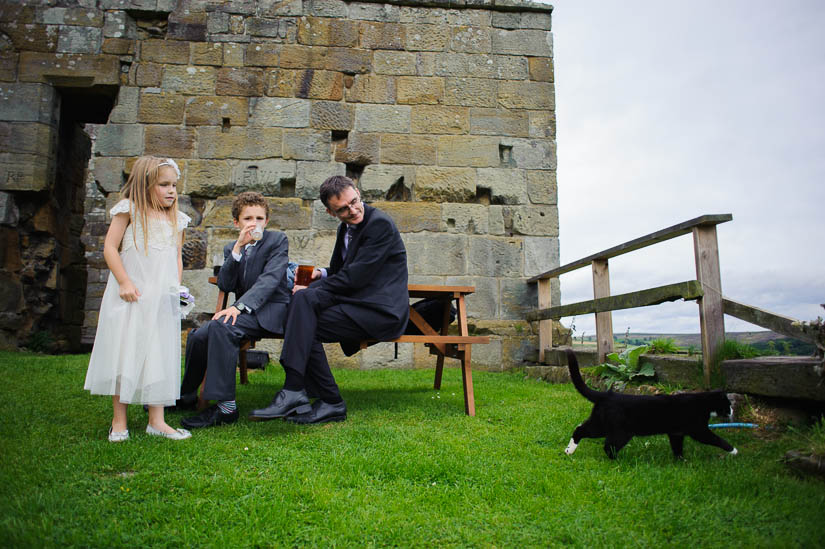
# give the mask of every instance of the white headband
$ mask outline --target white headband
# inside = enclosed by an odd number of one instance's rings
[[[180,169],[179,168],[175,161],[171,159],[166,159],[159,163],[158,165],[158,169],[163,166],[168,166],[172,167],[175,171],[178,179],[180,179],[181,175]]]

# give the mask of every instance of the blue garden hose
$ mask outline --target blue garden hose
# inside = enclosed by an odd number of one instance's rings
[[[752,423],[719,423],[715,424],[711,424],[708,426],[710,429],[725,428],[757,428],[759,425]]]

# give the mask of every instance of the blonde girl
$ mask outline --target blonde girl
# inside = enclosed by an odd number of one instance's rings
[[[84,387],[93,394],[112,395],[113,417],[109,431],[109,442],[128,440],[127,404],[147,404],[149,412],[147,434],[180,440],[191,437],[189,431],[171,428],[164,420],[164,406],[174,404],[179,397],[181,352],[179,287],[182,274],[181,252],[183,231],[191,218],[178,211],[177,188],[180,170],[172,159],[144,156],[136,159],[122,194],[122,198],[110,211],[112,218],[104,243],[104,257],[110,272],[101,304],[96,335]]]

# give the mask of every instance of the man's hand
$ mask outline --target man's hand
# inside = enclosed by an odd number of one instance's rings
[[[236,319],[241,313],[238,309],[233,306],[229,307],[214,314],[212,318],[214,320],[220,320],[222,317],[225,324],[231,317],[232,325],[235,325]]]
[[[292,293],[293,295],[297,292],[299,291],[307,288],[307,286],[299,285],[295,284],[292,289]]]
[[[120,298],[127,302],[137,302],[141,294],[139,290],[135,287],[131,280],[126,280],[123,284],[119,286],[119,294]]]

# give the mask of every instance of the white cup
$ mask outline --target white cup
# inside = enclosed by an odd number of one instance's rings
[[[257,241],[261,240],[263,236],[264,228],[262,224],[259,224],[257,222],[255,228],[251,231],[251,235],[253,239],[253,240]]]

